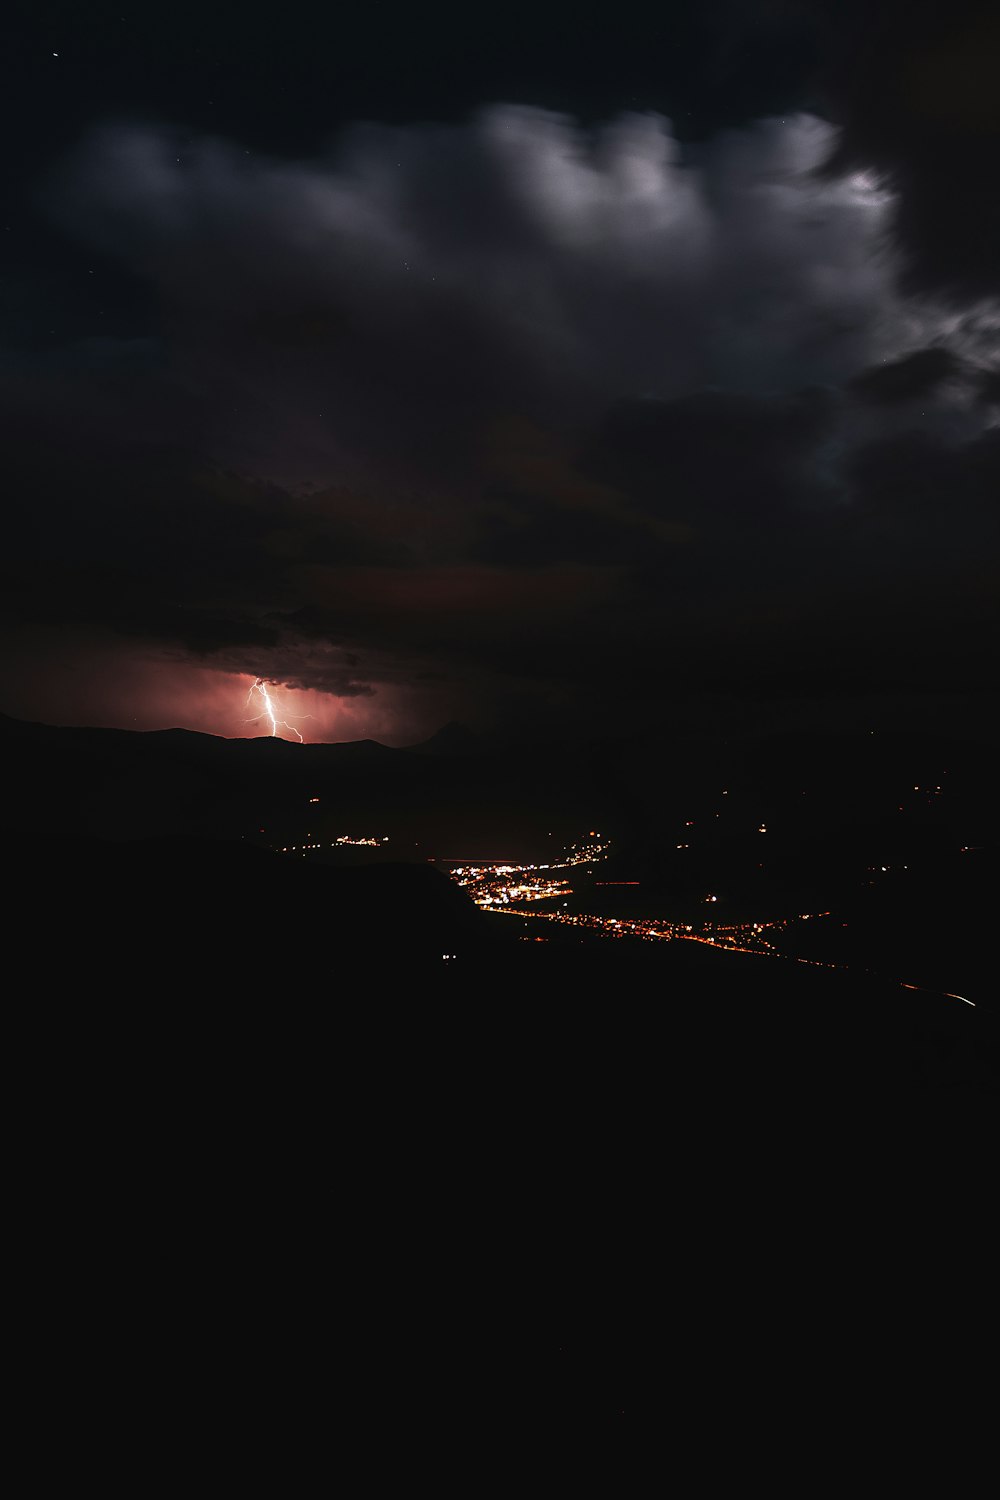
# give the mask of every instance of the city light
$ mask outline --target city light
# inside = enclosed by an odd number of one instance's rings
[[[584,892],[600,888],[640,886],[638,879],[592,880],[596,868],[610,856],[611,840],[592,829],[587,836],[544,861],[516,862],[510,859],[431,860],[449,867],[451,877],[483,912],[552,923],[615,940],[687,941],[730,952],[767,957],[835,970],[873,973],[859,964],[839,962],[803,951],[796,933],[806,922],[830,942],[832,927],[848,927],[846,922],[829,922],[816,929],[816,922],[833,916],[829,910],[800,912],[790,917],[756,913],[748,920],[687,922],[664,917],[608,915],[570,909],[583,903]],[[347,846],[377,850],[389,844],[389,835],[376,836],[366,832],[350,832],[322,841],[309,834],[299,843],[277,846],[281,852],[301,857]],[[268,718],[274,735],[279,725],[296,730],[279,718],[266,686],[259,678],[252,690],[266,706],[258,717]],[[908,871],[909,865],[885,861],[857,871],[866,885],[874,885],[880,876]],[[906,989],[935,994],[975,1006],[965,995],[875,974]],[[683,822],[685,834],[692,840],[699,838],[694,818]],[[717,905],[726,899],[711,891],[700,898],[703,904]],[[938,784],[931,790],[915,784],[914,790],[935,797],[942,795]],[[982,846],[963,844],[955,852],[966,854]],[[768,832],[767,822],[752,823],[759,834]],[[679,852],[693,846],[685,840],[672,846]],[[319,795],[308,796],[309,805],[320,803]],[[442,954],[447,962],[455,955]]]
[[[568,871],[593,866],[607,857],[611,841],[567,848],[561,859],[546,865],[495,863],[456,866],[450,874],[484,912],[554,923],[617,940],[636,939],[659,942],[675,940],[693,942],[729,952],[780,959],[833,970],[848,971],[854,966],[784,951],[776,941],[787,936],[797,924],[832,917],[829,910],[800,913],[790,918],[695,925],[658,918],[624,918],[569,911],[565,901],[555,909],[538,909],[538,904],[574,894],[570,875],[555,880],[535,873],[543,869]],[[904,988],[942,995],[975,1007],[966,997],[900,980],[890,980]],[[637,881],[594,881],[593,885],[639,885]],[[711,893],[702,899],[712,905],[720,899]]]

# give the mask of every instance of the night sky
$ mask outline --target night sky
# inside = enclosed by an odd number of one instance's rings
[[[8,19],[2,59],[7,171],[0,227],[0,458],[4,515],[0,711],[50,722],[243,734],[247,688],[261,676],[309,739],[419,740],[449,720],[520,735],[884,725],[985,735],[996,718],[1000,446],[1000,11],[994,3],[697,0],[693,5],[320,6],[19,4]]]

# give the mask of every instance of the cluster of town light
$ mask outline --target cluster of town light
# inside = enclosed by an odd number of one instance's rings
[[[616,918],[568,911],[566,902],[557,910],[531,910],[529,904],[573,893],[567,878],[540,874],[584,866],[590,874],[597,863],[606,856],[610,841],[570,846],[559,861],[543,864],[494,864],[460,865],[452,871],[453,876],[485,911],[526,919],[553,923],[614,938],[637,938],[652,941],[684,940],[731,952],[789,960],[811,966],[846,971],[850,965],[788,953],[775,941],[796,923],[832,916],[829,910],[801,913],[794,917],[752,922],[691,924],[656,918]],[[966,997],[950,992],[936,991],[972,1006]],[[913,990],[925,988],[897,979],[901,987]],[[719,896],[710,893],[703,900],[715,905]],[[591,834],[591,839],[600,840],[600,834]]]
[[[388,836],[379,837],[343,835],[328,843],[318,842],[306,842],[298,845],[278,846],[278,852],[289,853],[304,853],[308,851],[343,846],[372,847],[381,847],[390,842]]]
[[[600,842],[601,834],[592,832],[589,836],[594,842],[569,845],[556,861],[546,863],[459,865],[450,872],[458,884],[467,890],[477,905],[485,909],[509,908],[520,903],[554,899],[572,894],[572,889],[564,876],[554,873],[581,866],[592,868],[601,859],[605,857],[610,841]]]
[[[524,910],[531,904],[573,895],[573,888],[564,872],[583,866],[589,874],[607,855],[611,841],[592,831],[588,841],[568,846],[557,860],[548,863],[459,865],[451,871],[454,878],[483,910],[518,916],[528,916],[617,937],[635,937],[653,940],[680,938],[734,951],[774,955],[779,952],[763,933],[787,927],[787,921],[728,924],[705,923],[698,925],[655,919],[628,919],[569,912],[565,901],[559,910]],[[720,899],[716,894],[708,894],[704,902],[714,904]],[[807,920],[810,915],[829,915],[829,913],[802,914],[799,920]]]
[[[616,938],[630,937],[657,941],[680,939],[740,953],[783,958],[830,969],[843,969],[849,966],[787,953],[773,941],[795,923],[832,915],[829,911],[800,914],[795,917],[756,922],[691,924],[651,918],[625,919],[569,911],[566,900],[557,910],[528,909],[538,904],[574,895],[567,871],[583,868],[588,875],[607,856],[611,841],[592,829],[585,841],[567,846],[556,860],[536,863],[471,863],[454,866],[451,876],[484,911],[557,923]],[[381,847],[389,842],[388,836],[343,835],[327,844],[315,841],[281,847],[281,852],[298,853],[341,846]],[[924,788],[915,784],[913,790],[933,798],[941,795],[943,787]],[[908,866],[869,866],[871,873],[888,873]],[[594,885],[636,885],[636,881],[595,881]],[[254,685],[274,717],[267,695],[259,682]],[[711,892],[702,899],[706,904],[717,904],[719,897]],[[934,991],[973,1005],[963,995]],[[762,820],[756,827],[758,834],[768,833],[768,824]],[[689,841],[677,842],[677,851],[690,849]],[[897,981],[905,989],[923,989],[902,980]],[[695,828],[695,820],[686,820],[684,830]],[[965,853],[979,846],[967,845],[960,852]],[[454,959],[454,954],[442,954],[444,961]],[[308,802],[317,804],[321,798],[313,795]]]

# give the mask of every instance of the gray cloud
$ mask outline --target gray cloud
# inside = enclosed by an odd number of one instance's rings
[[[230,143],[118,126],[91,136],[48,188],[49,209],[68,230],[155,287],[163,314],[147,340],[82,342],[0,370],[12,393],[3,448],[13,507],[5,604],[10,619],[110,629],[219,666],[358,699],[419,681],[461,713],[463,698],[529,694],[565,706],[586,702],[589,682],[629,702],[660,691],[668,642],[673,693],[717,675],[760,691],[786,691],[798,678],[913,682],[923,660],[947,677],[984,609],[976,568],[994,541],[995,307],[986,303],[958,311],[901,295],[887,229],[895,201],[873,175],[818,173],[835,140],[831,128],[805,115],[764,122],[682,150],[661,117],[628,115],[592,131],[544,110],[497,106],[463,126],[352,127],[319,160],[263,162]],[[950,572],[934,609],[921,606],[946,555]]]
[[[49,190],[51,211],[73,232],[157,285],[176,376],[205,407],[219,457],[292,480],[379,471],[437,478],[476,466],[483,416],[501,407],[572,427],[622,395],[670,397],[708,385],[749,392],[842,382],[863,366],[921,347],[935,330],[935,311],[899,299],[886,232],[891,197],[863,172],[832,180],[816,173],[835,141],[833,129],[808,115],[764,122],[681,152],[664,118],[629,114],[593,131],[539,109],[497,105],[465,126],[354,126],[319,161],[260,161],[231,143],[126,127],[107,128],[89,139]]]

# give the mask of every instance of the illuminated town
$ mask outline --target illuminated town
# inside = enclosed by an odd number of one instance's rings
[[[851,966],[784,952],[773,940],[798,924],[831,917],[829,909],[765,921],[730,923],[706,922],[698,924],[646,918],[631,919],[570,912],[565,909],[539,911],[526,909],[530,904],[574,895],[574,888],[567,877],[551,873],[576,868],[589,875],[609,851],[610,841],[591,831],[590,842],[570,845],[559,860],[546,864],[498,864],[460,865],[451,870],[452,878],[470,894],[478,906],[488,912],[553,923],[616,939],[636,938],[657,942],[672,940],[689,941],[732,952],[772,958],[783,958],[817,967],[848,970]],[[931,991],[974,1005],[967,997],[944,991]],[[926,987],[896,980],[903,988],[921,990]],[[711,892],[704,897],[705,904],[716,904],[719,898]],[[635,885],[639,882],[625,881],[595,884]]]
[[[519,903],[553,899],[573,894],[573,888],[564,877],[551,873],[582,867],[591,873],[598,861],[605,857],[610,843],[600,843],[600,835],[592,831],[588,836],[593,842],[570,845],[556,862],[519,865],[504,864],[458,865],[450,871],[452,878],[469,893],[476,904],[485,910],[518,909]]]
[[[545,930],[559,927],[614,940],[634,939],[654,943],[677,940],[734,953],[789,961],[832,970],[855,971],[860,965],[836,960],[851,956],[837,940],[848,924],[836,918],[830,908],[772,916],[761,898],[751,918],[744,904],[740,920],[719,920],[715,910],[732,902],[706,879],[706,888],[680,902],[685,917],[615,913],[610,888],[641,886],[639,879],[597,879],[612,851],[612,837],[593,829],[548,860],[446,859],[424,854],[425,860],[446,872],[483,912],[522,919],[525,929],[534,928],[534,941],[545,941]],[[680,818],[663,842],[662,859],[692,859],[707,829],[719,829],[719,819],[735,817],[755,837],[768,835],[773,823],[769,818],[735,813],[728,787],[716,793],[697,817]],[[359,849],[406,858],[390,849],[390,835],[357,830],[332,836],[307,833],[297,841],[272,844],[279,853],[327,861],[340,850]],[[906,874],[908,863],[889,858],[858,872],[867,886]],[[893,977],[893,984],[975,1004],[963,995]],[[943,796],[941,784],[895,793],[901,803],[914,794],[921,800],[935,801]],[[804,927],[811,922],[827,941],[804,943]],[[713,908],[713,917],[694,918],[695,906]],[[312,807],[322,799],[311,794],[305,801]],[[962,845],[963,854],[976,846]],[[319,818],[318,808],[308,819]]]
[[[635,937],[652,940],[681,939],[744,953],[784,957],[765,935],[786,928],[790,922],[809,920],[811,916],[829,916],[829,912],[802,914],[794,918],[762,922],[729,924],[706,922],[698,925],[658,919],[629,919],[556,911],[524,911],[525,904],[571,896],[575,891],[568,878],[550,873],[576,868],[589,875],[610,850],[610,841],[593,832],[588,836],[592,842],[570,845],[556,862],[544,864],[459,865],[451,871],[452,878],[469,892],[476,904],[486,911],[545,920],[600,933],[611,938]],[[719,898],[710,893],[704,897],[706,904],[715,904]],[[596,884],[635,885],[639,882],[596,882]]]
[[[355,836],[343,834],[330,842],[312,841],[312,835],[306,835],[310,841],[299,844],[278,846],[278,852],[307,854],[307,852],[348,846],[353,847],[361,847],[380,848],[390,842],[388,837]],[[319,799],[309,799],[315,801]]]

